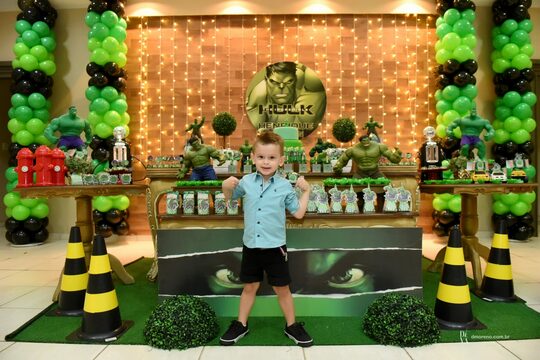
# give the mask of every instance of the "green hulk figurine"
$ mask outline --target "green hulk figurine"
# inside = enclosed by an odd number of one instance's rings
[[[484,143],[480,138],[481,133],[485,128],[486,132],[484,136],[484,141],[489,141],[494,135],[495,131],[489,121],[478,116],[476,111],[476,107],[473,105],[470,115],[461,119],[454,120],[448,127],[446,132],[449,137],[454,137],[453,130],[456,128],[460,128],[462,134],[460,154],[468,159],[473,148],[478,149],[478,157],[483,160],[485,160],[486,151],[486,147]]]
[[[195,121],[186,128],[186,133],[190,131],[191,131],[191,136],[197,136],[200,140],[201,145],[203,142],[201,131],[202,126],[203,126],[205,121],[205,117],[203,116],[201,121],[199,123],[197,119],[193,119]]]
[[[71,149],[83,150],[90,142],[92,135],[91,127],[88,121],[77,116],[77,110],[75,106],[70,106],[67,114],[64,114],[52,120],[45,130],[43,135],[53,144],[57,144],[57,147],[64,151]],[[86,142],[81,139],[80,135],[84,130]],[[60,132],[60,137],[55,136],[56,131]]]
[[[226,160],[224,156],[216,149],[208,145],[201,144],[201,140],[196,136],[192,136],[187,143],[191,145],[191,147],[184,155],[183,167],[181,169],[178,174],[178,178],[181,179],[186,175],[190,168],[192,168],[190,179],[194,181],[205,180],[216,180],[217,177],[213,168],[210,162],[210,157],[219,160],[218,165],[222,165]]]
[[[352,158],[357,165],[357,169],[354,175],[355,178],[377,178],[384,177],[378,166],[379,159],[383,156],[385,157],[393,163],[400,163],[402,153],[397,147],[394,151],[390,151],[386,145],[371,141],[368,135],[362,135],[359,139],[359,143],[346,150],[337,161],[333,169],[336,174],[340,174],[343,168],[348,162]]]
[[[366,129],[367,130],[367,134],[371,140],[375,141],[380,143],[380,139],[377,132],[376,128],[380,128],[384,127],[372,118],[374,117],[369,117],[369,121],[365,123],[362,129]]]
[[[252,147],[249,143],[248,139],[244,139],[244,144],[240,146],[239,151],[241,152],[242,156],[241,161],[242,165],[246,165],[247,161],[250,160],[251,157]]]

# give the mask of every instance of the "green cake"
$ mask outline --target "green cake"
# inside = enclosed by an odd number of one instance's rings
[[[284,146],[287,147],[302,148],[303,146],[302,142],[299,140],[299,136],[298,129],[294,127],[276,127],[272,130],[277,134],[280,135],[284,140]]]

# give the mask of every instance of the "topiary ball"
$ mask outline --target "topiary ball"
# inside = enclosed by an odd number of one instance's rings
[[[185,349],[204,345],[218,334],[219,328],[216,315],[211,306],[199,298],[189,295],[180,295],[165,300],[156,307],[152,312],[146,322],[143,332],[145,343],[153,347],[169,350],[172,349]]]
[[[369,306],[363,322],[363,330],[366,335],[383,345],[392,345],[404,347],[420,346],[437,342],[440,337],[440,329],[436,318],[432,309],[427,306],[423,301],[415,297],[404,294],[386,294],[375,301]]]
[[[335,121],[332,128],[332,133],[335,138],[340,142],[344,143],[349,142],[353,140],[356,134],[356,125],[351,119],[347,118],[341,118]]]
[[[228,136],[232,134],[236,128],[237,124],[236,120],[230,113],[226,112],[221,112],[216,114],[212,121],[212,127],[216,134],[223,136]]]

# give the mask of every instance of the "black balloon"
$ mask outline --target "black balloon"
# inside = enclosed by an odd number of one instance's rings
[[[122,222],[122,214],[120,210],[116,209],[112,209],[108,211],[107,211],[105,215],[105,218],[108,223],[112,224],[116,224],[120,223],[121,220]]]
[[[535,77],[535,71],[530,68],[526,68],[521,70],[521,76],[525,79],[529,81],[533,81]]]
[[[92,0],[90,5],[88,7],[88,12],[93,11],[99,14],[103,13],[104,12],[108,9],[108,5],[106,1],[104,0]]]
[[[508,157],[500,155],[495,155],[494,158],[495,162],[499,164],[502,168],[506,167],[506,163],[508,159]]]
[[[40,219],[40,220],[43,227],[44,227],[48,226],[49,222],[49,218],[47,217],[43,218]]]
[[[468,84],[470,75],[467,72],[463,71],[459,71],[453,78],[453,83],[460,87],[463,87]]]
[[[20,229],[13,232],[12,233],[12,243],[16,245],[24,245],[30,243],[31,239],[29,235],[26,230]]]
[[[124,220],[113,226],[113,232],[119,235],[127,235],[129,232],[129,223]]]
[[[28,217],[24,222],[24,229],[29,231],[32,232],[36,232],[42,228],[42,225],[39,219],[35,217]]]
[[[440,212],[441,211],[435,210],[433,210],[432,213],[432,218],[434,221],[438,221],[439,216]]]
[[[509,141],[504,144],[504,146],[505,152],[508,157],[513,158],[518,149],[518,145],[516,143],[512,141]]]
[[[467,60],[461,64],[461,68],[471,75],[472,75],[477,72],[478,68],[478,64],[475,60],[471,59],[470,59],[468,60]]]
[[[98,135],[93,135],[95,136],[92,136],[91,143],[90,141],[89,147],[94,150],[99,147],[102,146],[104,140],[97,136]]]
[[[438,88],[440,89],[444,89],[447,86],[452,84],[451,80],[450,79],[447,75],[443,74],[440,74],[437,79]]]
[[[34,0],[18,0],[17,3],[18,7],[23,11],[33,6]]]
[[[499,85],[495,85],[495,92],[498,97],[503,97],[510,89],[508,85],[504,84],[497,84]]]
[[[526,7],[526,8],[530,8],[532,4],[532,0],[519,0],[518,3],[520,5],[522,5]]]
[[[49,98],[52,94],[52,89],[53,88],[49,87],[44,86],[46,87],[41,87],[37,89],[37,92],[41,93],[45,98]]]
[[[534,152],[534,145],[531,141],[527,141],[519,145],[518,146],[518,152],[530,155]]]
[[[12,243],[13,241],[12,236],[12,232],[10,231],[6,231],[5,233],[5,237],[8,242]]]
[[[41,85],[42,85],[46,84],[47,80],[47,75],[43,72],[39,70],[34,70],[30,72],[30,79],[35,82]]]
[[[443,225],[439,222],[437,222],[433,224],[432,229],[435,234],[440,237],[448,235],[448,229]]]
[[[458,61],[454,59],[449,59],[443,64],[443,68],[446,74],[450,75],[457,71],[459,69],[460,65],[459,61]]]
[[[531,86],[529,82],[525,79],[520,79],[516,81],[512,86],[513,89],[522,95],[526,93],[527,92],[531,91]]]
[[[23,79],[27,76],[27,72],[24,69],[20,68],[16,68],[12,70],[12,76],[11,76],[13,81],[17,82]]]
[[[120,67],[114,62],[109,62],[104,65],[104,70],[107,75],[112,76],[118,76],[120,73]]]
[[[505,152],[504,148],[502,144],[494,144],[492,147],[492,151],[494,155],[504,155],[505,153]]]
[[[509,212],[510,213],[505,214],[504,216],[504,220],[506,223],[509,228],[518,222],[518,218],[513,214]]]
[[[95,224],[96,223],[104,220],[104,213],[99,211],[100,210],[94,209],[92,213],[92,217]]]
[[[127,84],[125,79],[121,77],[117,78],[112,84],[113,87],[117,90],[121,92],[124,92],[125,88],[126,88]]]
[[[106,86],[108,84],[108,80],[107,76],[100,72],[96,72],[92,77],[93,83],[94,81],[95,86],[102,87]]]
[[[526,7],[522,5],[517,5],[517,6],[513,8],[511,13],[512,13],[514,20],[517,20],[515,21],[520,22],[526,19],[530,18],[530,16],[528,12]]]
[[[112,227],[107,223],[103,221],[101,222],[96,223],[95,228],[95,230],[96,234],[100,235],[106,238],[111,236],[112,234]]]
[[[100,163],[105,161],[108,160],[109,155],[109,151],[106,149],[102,147],[97,147],[99,148],[95,148],[92,153],[92,158],[98,160]]]
[[[33,143],[29,145],[28,146],[28,147],[34,154],[35,152],[39,146],[40,146],[42,145],[37,143]]]
[[[508,15],[506,12],[502,11],[498,12],[494,12],[493,18],[493,22],[498,26],[502,25],[502,23],[508,19]]]
[[[511,67],[510,67],[503,72],[503,76],[505,80],[515,80],[519,78],[521,74],[519,70],[517,68]]]
[[[86,65],[86,71],[89,76],[92,76],[97,73],[101,71],[101,66],[94,62],[91,62]]]
[[[5,227],[7,230],[12,232],[20,228],[22,224],[21,223],[21,222],[17,220],[12,217],[10,217],[6,219],[5,223]]]
[[[26,95],[29,95],[33,93],[33,85],[31,81],[25,79],[21,79],[15,86],[16,92]]]
[[[40,230],[33,234],[33,242],[40,243],[44,242],[48,239],[49,233],[47,229],[45,228],[40,229]]]
[[[455,218],[453,213],[451,211],[447,210],[441,210],[439,216],[439,222],[444,225],[448,225],[452,223],[453,222]]]
[[[124,4],[117,2],[118,3],[114,3],[109,6],[109,9],[116,13],[119,17],[125,17],[125,9]]]
[[[453,5],[457,10],[462,11],[463,11],[469,8],[470,2],[469,0],[454,0],[453,3]]]
[[[530,228],[531,227],[526,224],[517,222],[514,226],[513,226],[509,228],[509,233],[508,235],[510,239],[513,239],[523,241],[528,239],[530,234]]]
[[[532,213],[528,213],[520,217],[519,218],[519,222],[525,223],[526,224],[530,226],[532,226],[534,223],[534,217],[530,214]]]

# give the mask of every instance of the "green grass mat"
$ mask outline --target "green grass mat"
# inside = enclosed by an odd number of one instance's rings
[[[520,302],[512,303],[492,303],[486,302],[472,295],[471,302],[474,316],[488,327],[484,330],[450,331],[442,331],[441,342],[509,340],[540,338],[540,314]],[[127,269],[136,279],[135,284],[125,285],[115,281],[122,320],[134,320],[134,325],[113,344],[145,344],[142,334],[145,322],[153,308],[157,305],[157,284],[148,282],[145,277],[152,260],[146,258],[129,265]],[[362,333],[362,322],[361,318],[345,317],[304,317],[297,320],[306,322],[306,328],[314,339],[317,345],[365,345],[376,343]],[[6,337],[6,340],[15,341],[65,343],[67,336],[80,327],[81,318],[55,317],[39,315],[24,326]],[[284,320],[280,317],[251,317],[249,323],[251,332],[237,345],[268,345],[272,346],[289,345],[293,343],[283,335]],[[424,271],[424,299],[429,306],[433,307],[440,277],[439,273],[431,273]],[[232,318],[219,318],[220,334],[227,328]],[[211,340],[208,345],[218,345],[218,338]],[[431,261],[423,259],[424,270]]]

